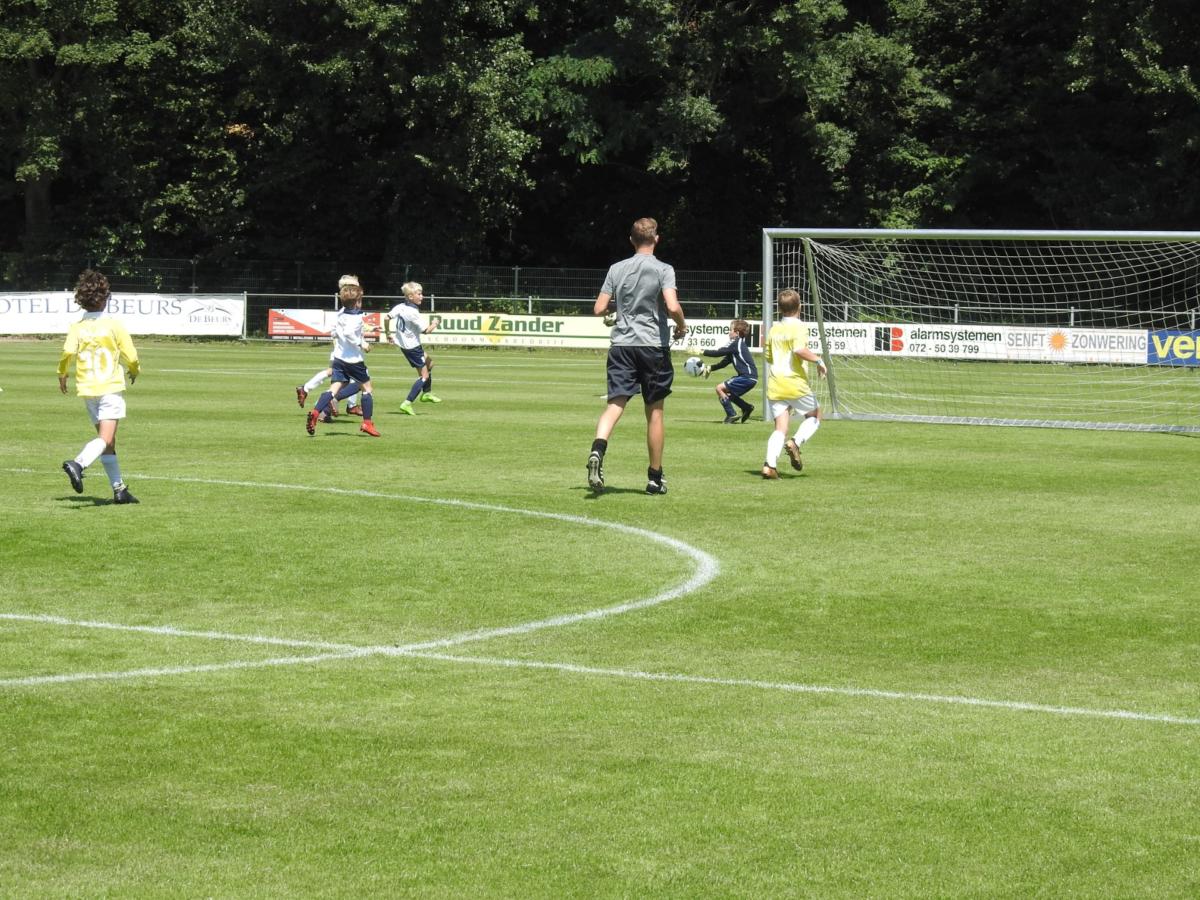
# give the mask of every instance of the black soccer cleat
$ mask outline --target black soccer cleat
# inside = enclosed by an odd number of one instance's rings
[[[69,478],[72,487],[76,493],[82,493],[83,489],[83,470],[81,466],[73,460],[69,460],[62,463],[62,468]]]
[[[126,486],[123,484],[114,490],[114,504],[136,504],[140,502],[131,494]]]
[[[646,493],[649,495],[665,495],[667,492],[667,487],[664,480],[655,481],[649,479],[646,488]]]
[[[603,455],[594,449],[590,453],[587,462],[587,472],[589,489],[597,493],[603,490],[604,486],[603,465]]]
[[[740,418],[740,423],[745,423],[749,420],[755,409],[754,405],[749,405],[747,409],[743,412]]]
[[[729,415],[723,420],[723,424],[738,424],[740,420],[737,415]]]

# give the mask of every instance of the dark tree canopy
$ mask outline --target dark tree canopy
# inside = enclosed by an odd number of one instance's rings
[[[599,266],[625,250],[623,234],[634,217],[653,214],[668,237],[672,262],[697,269],[753,266],[762,226],[1193,228],[1197,192],[1200,94],[1191,70],[1200,25],[1184,0],[1061,0],[1052,14],[1034,0],[927,0],[683,3],[678,0],[554,3],[531,0],[453,0],[443,3],[372,0],[106,0],[0,0],[0,251],[55,257],[337,258]]]

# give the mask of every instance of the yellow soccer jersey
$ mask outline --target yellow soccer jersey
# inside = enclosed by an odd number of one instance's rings
[[[797,399],[812,393],[806,377],[803,360],[794,354],[807,346],[809,335],[808,329],[798,318],[786,317],[772,325],[764,350],[768,368],[768,399],[773,400],[788,400]]]
[[[122,363],[135,378],[139,372],[139,362],[136,350],[127,331],[121,322],[103,312],[88,312],[70,327],[58,366],[58,376],[66,376],[74,358],[77,394],[82,397],[96,397],[123,391],[126,386]]]

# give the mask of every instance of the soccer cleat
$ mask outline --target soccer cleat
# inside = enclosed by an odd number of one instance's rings
[[[780,478],[777,469],[764,464],[761,473],[763,479],[772,480],[777,480]]]
[[[136,504],[140,502],[129,492],[127,487],[123,483],[114,489],[114,504]]]
[[[371,436],[377,437],[381,436],[373,424],[372,420],[365,419],[360,426],[360,431]]]
[[[425,392],[420,395],[420,402],[437,403],[442,402],[441,399],[429,392]]]
[[[411,401],[405,400],[400,406],[400,411],[405,414],[410,415],[417,415],[413,409]]]
[[[604,486],[603,465],[603,455],[597,451],[594,450],[590,452],[587,462],[587,466],[588,484],[590,489],[595,492],[599,492],[603,490]]]
[[[723,424],[738,424],[740,420],[737,415],[729,415],[723,420]]]
[[[364,414],[363,408],[359,405],[351,405],[347,407],[346,412],[349,415],[362,417]]]
[[[333,417],[329,410],[325,410],[327,411],[319,417],[319,421],[323,423],[329,423],[333,422]]]
[[[650,495],[665,495],[667,492],[667,487],[664,480],[655,481],[649,479],[646,488],[646,493]]]
[[[789,439],[785,443],[784,448],[790,460],[792,468],[797,471],[801,471],[803,467],[800,450],[794,439]]]
[[[308,391],[302,386],[297,386],[295,390],[298,403],[302,409],[305,405],[306,399],[308,395]]]
[[[332,400],[330,404],[327,411],[329,416],[331,419],[337,417],[339,414],[338,405],[336,400]]]
[[[306,430],[309,435],[315,435],[316,426],[320,415],[316,409],[311,410],[306,417]]]
[[[748,405],[747,409],[743,412],[740,418],[740,423],[746,423],[749,419],[753,413],[755,408],[753,405]]]
[[[69,478],[72,487],[76,493],[82,493],[83,489],[83,469],[75,460],[69,460],[62,463],[62,468]]]

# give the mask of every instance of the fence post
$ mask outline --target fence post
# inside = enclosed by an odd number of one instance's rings
[[[298,261],[295,263],[296,267],[296,282],[295,289],[300,292],[301,286],[301,280],[302,262]]]
[[[527,296],[527,314],[532,316],[533,312],[532,313],[533,300],[532,295]]]
[[[193,258],[190,260],[192,268],[192,275],[191,292],[196,293],[198,289],[196,281],[196,269],[198,262],[198,258]]]
[[[956,302],[954,306],[954,318],[953,320],[954,324],[959,324],[960,318],[960,308],[959,303]]]
[[[744,294],[745,270],[739,270],[739,284],[738,297],[735,302],[734,319],[741,319],[741,307],[745,301]]]
[[[1075,323],[1075,315],[1076,309],[1073,305],[1069,309],[1069,327],[1074,327]]]
[[[513,296],[515,297],[519,296],[519,276],[520,266],[513,266]]]

